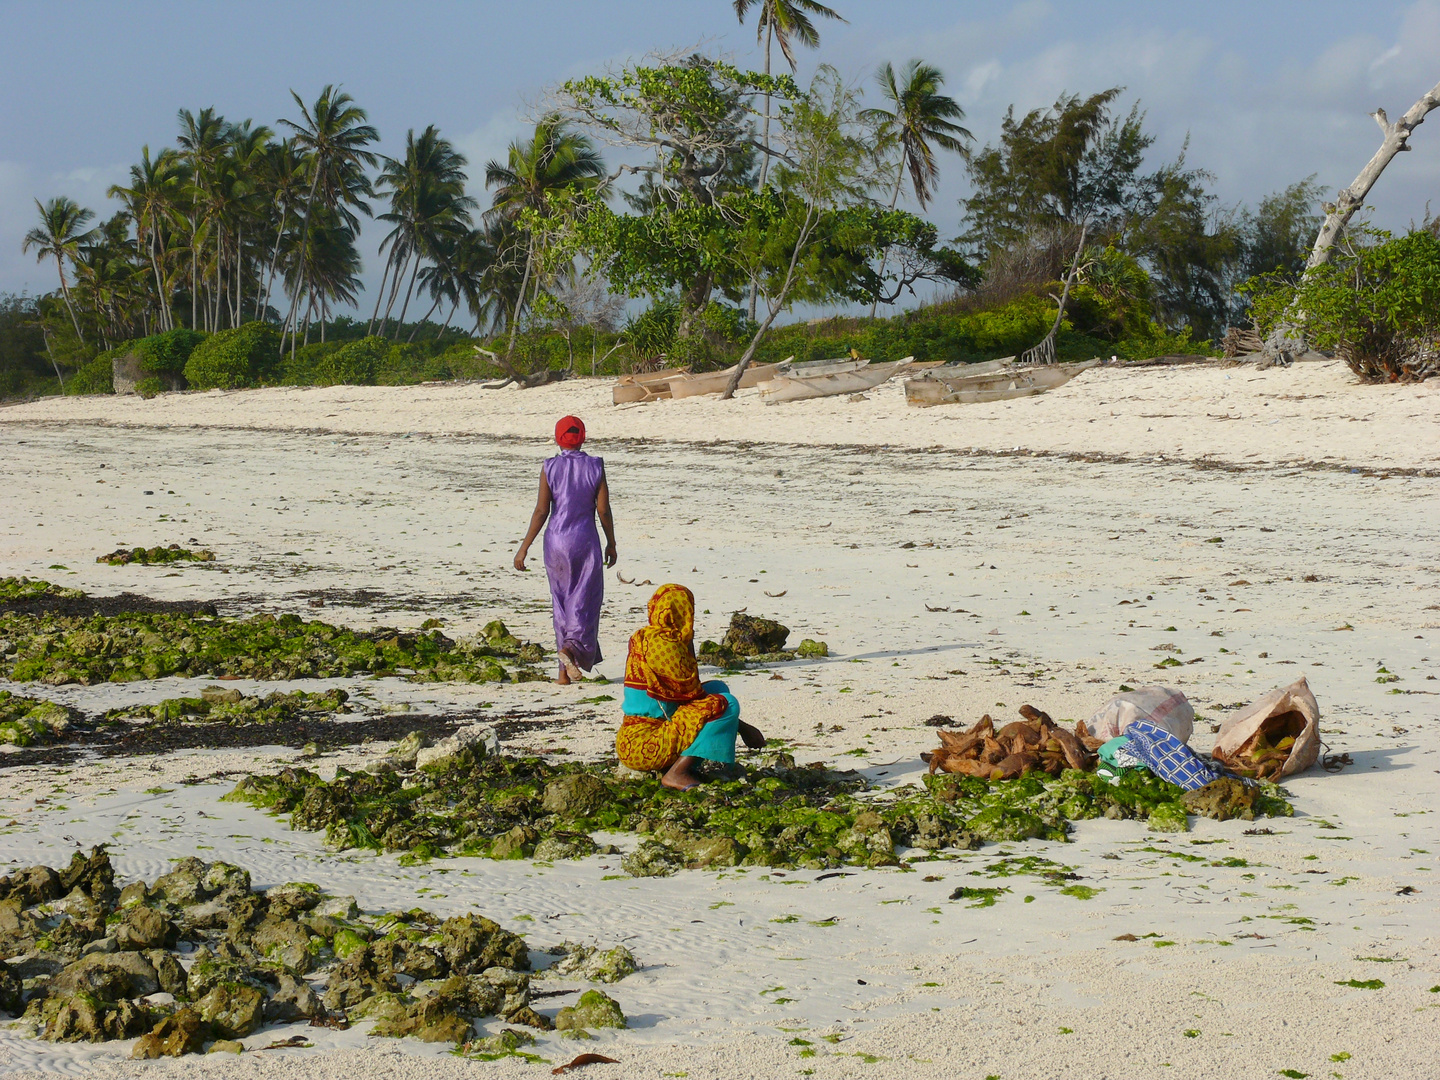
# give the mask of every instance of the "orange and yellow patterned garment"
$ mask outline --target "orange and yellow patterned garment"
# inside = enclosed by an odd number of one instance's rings
[[[630,641],[625,676],[624,718],[616,739],[619,761],[634,770],[651,771],[667,769],[683,754],[732,763],[739,716],[738,704],[723,683],[701,683],[693,647],[694,599],[690,589],[676,584],[665,584],[652,596],[648,607],[649,625],[635,632]]]

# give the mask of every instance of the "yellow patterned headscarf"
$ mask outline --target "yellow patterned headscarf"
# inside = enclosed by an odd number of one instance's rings
[[[675,584],[665,584],[656,591],[648,605],[649,625],[632,634],[626,668],[625,685],[643,690],[657,700],[669,703],[686,703],[703,696],[693,646],[694,614],[694,596],[688,588]]]

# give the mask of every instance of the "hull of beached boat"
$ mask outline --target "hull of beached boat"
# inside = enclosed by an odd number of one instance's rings
[[[616,405],[665,399],[670,397],[670,381],[677,378],[689,376],[688,369],[683,368],[623,375],[618,378],[612,389],[612,402]]]
[[[761,384],[759,388],[761,397],[769,404],[825,397],[849,393],[860,393],[875,387],[904,370],[909,370],[911,358],[883,364],[859,363],[849,370],[830,371],[816,374],[790,374],[779,376]]]
[[[1082,372],[1100,363],[1097,359],[1079,363],[1045,365],[985,371],[963,368],[939,369],[905,382],[907,404],[919,407],[947,404],[985,403],[1034,396],[1063,385]]]
[[[678,376],[669,380],[670,395],[674,400],[724,391],[734,372],[733,367],[720,371]],[[749,388],[773,377],[780,369],[782,364],[749,365],[741,378],[737,388]]]

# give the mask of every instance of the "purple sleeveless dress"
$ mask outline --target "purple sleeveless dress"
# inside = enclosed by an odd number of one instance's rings
[[[557,649],[565,649],[581,668],[588,671],[603,659],[597,638],[603,595],[603,558],[596,518],[596,502],[599,485],[604,478],[603,460],[578,450],[566,450],[544,462],[543,470],[552,494],[552,508],[544,534],[543,555],[552,595],[554,626]]]

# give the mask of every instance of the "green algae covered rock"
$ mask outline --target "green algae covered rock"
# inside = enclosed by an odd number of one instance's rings
[[[1185,832],[1189,830],[1188,818],[1185,806],[1179,802],[1161,803],[1152,809],[1147,819],[1147,824],[1153,831],[1174,833]]]
[[[572,773],[551,782],[545,788],[541,804],[545,811],[566,818],[582,817],[591,814],[602,805],[608,794],[607,786],[597,777],[588,773]]]
[[[627,1022],[619,1004],[600,990],[590,990],[583,993],[575,1006],[561,1009],[555,1019],[555,1029],[561,1032],[594,1028],[627,1028]]]
[[[653,840],[645,840],[636,849],[622,858],[621,864],[626,873],[633,877],[662,877],[671,876],[686,865],[685,855],[672,846]]]
[[[196,1005],[197,1011],[219,1037],[237,1039],[245,1037],[259,1028],[263,1020],[264,995],[257,987],[237,982],[222,982],[211,989]]]

